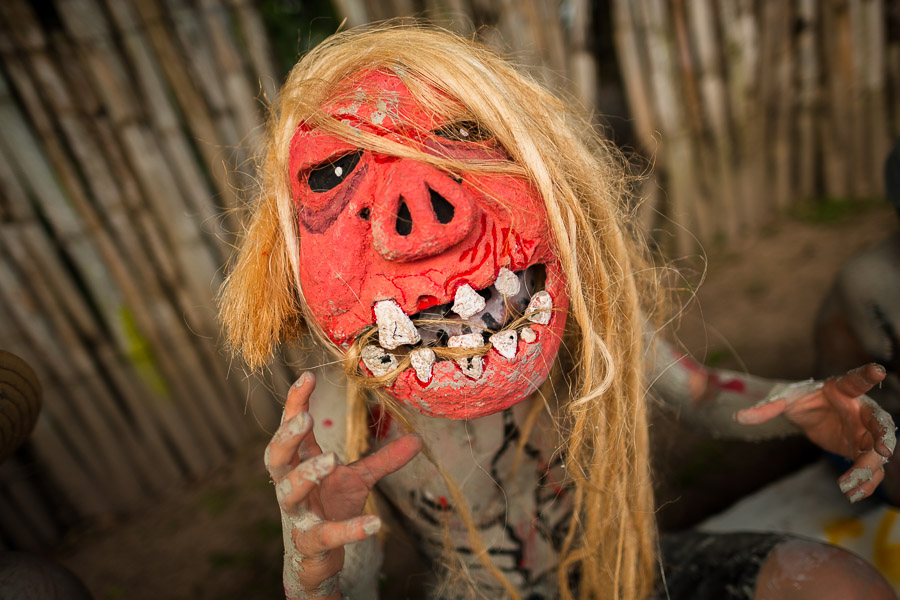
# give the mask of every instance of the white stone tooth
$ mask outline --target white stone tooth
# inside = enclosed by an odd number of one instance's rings
[[[386,349],[394,349],[401,345],[419,343],[420,335],[410,319],[394,300],[383,300],[376,303],[374,309],[378,331],[380,346]]]
[[[410,358],[411,364],[415,370],[417,378],[424,383],[431,379],[433,365],[436,359],[434,351],[430,348],[417,348],[410,352]]]
[[[477,348],[483,346],[483,336],[479,333],[471,333],[452,336],[448,339],[447,346],[450,348]]]
[[[484,309],[485,305],[485,299],[478,294],[469,284],[463,284],[457,291],[455,295],[454,303],[451,310],[462,318],[467,319]]]
[[[481,356],[474,356],[470,357],[456,359],[456,362],[465,376],[475,380],[479,379],[483,373],[483,361]]]
[[[540,291],[533,296],[526,310],[526,314],[531,322],[538,324],[545,325],[549,323],[551,317],[552,305],[552,300],[549,294],[545,291]]]
[[[496,351],[507,359],[513,359],[516,353],[518,337],[516,330],[503,330],[490,336],[489,340]]]
[[[536,339],[536,333],[529,327],[524,327],[521,332],[520,335],[523,341],[527,343],[533,343]]]
[[[361,352],[361,357],[364,364],[376,377],[380,377],[388,373],[397,368],[398,362],[395,356],[390,354],[386,353],[384,349],[375,345],[368,345],[363,348]]]
[[[483,362],[480,356],[457,358],[455,361],[465,375],[473,379],[479,379],[483,372]],[[483,346],[483,338],[480,333],[472,333],[455,336],[451,336],[447,344],[448,348],[477,348]]]
[[[508,297],[516,296],[521,288],[521,283],[518,277],[511,271],[505,267],[501,267],[496,280],[494,286],[503,296]]]

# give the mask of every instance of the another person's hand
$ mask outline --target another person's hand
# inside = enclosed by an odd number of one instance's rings
[[[885,378],[885,371],[880,365],[870,364],[855,369],[840,377],[832,378],[823,383],[794,384],[786,387],[755,406],[736,412],[735,419],[744,426],[761,424],[781,415],[800,428],[809,439],[824,449],[854,461],[850,469],[839,478],[838,482],[841,490],[852,503],[869,496],[884,478],[883,466],[893,454],[896,442],[894,423],[890,415],[864,394]]]
[[[276,486],[276,494],[282,514],[285,545],[284,582],[286,596],[290,599],[340,598],[340,573],[343,566],[345,545],[363,540],[375,534],[381,527],[381,520],[375,515],[362,515],[367,497],[374,485],[382,478],[406,465],[421,449],[423,441],[416,435],[406,435],[390,443],[371,454],[349,465],[342,465],[334,452],[323,453],[313,434],[312,419],[308,412],[309,400],[315,386],[315,377],[306,371],[291,388],[288,394],[282,423],[266,448],[265,464]]]

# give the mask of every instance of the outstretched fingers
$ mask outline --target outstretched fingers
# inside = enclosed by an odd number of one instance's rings
[[[374,515],[366,515],[341,521],[320,521],[305,531],[295,528],[292,534],[293,541],[298,552],[305,556],[318,556],[328,551],[342,547],[348,544],[361,541],[373,535],[379,531],[382,525],[380,518]]]
[[[875,363],[871,363],[852,370],[834,380],[834,384],[839,392],[849,397],[857,397],[866,394],[870,389],[884,380],[886,373],[883,367]]]
[[[870,451],[860,455],[849,470],[838,479],[838,484],[841,490],[852,504],[871,495],[884,478],[883,466],[886,460],[877,453]]]
[[[874,441],[874,449],[886,462],[893,454],[896,444],[896,429],[893,419],[889,414],[870,398],[864,396],[858,400],[861,404],[862,418],[868,433]]]
[[[767,422],[783,413],[789,404],[785,398],[776,398],[776,399],[760,403],[756,405],[736,412],[735,415],[735,420],[742,425],[760,425]]]
[[[421,437],[416,434],[407,434],[391,442],[383,447],[353,463],[350,467],[363,481],[370,490],[381,478],[398,470],[407,464],[422,449],[423,443]]]

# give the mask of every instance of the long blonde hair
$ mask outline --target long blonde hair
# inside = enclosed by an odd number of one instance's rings
[[[628,232],[627,176],[614,151],[595,135],[591,127],[558,99],[487,48],[443,30],[421,26],[389,25],[337,34],[308,53],[291,71],[268,122],[267,143],[260,167],[260,188],[234,265],[220,296],[221,315],[230,345],[253,369],[269,361],[277,343],[298,338],[304,325],[302,292],[298,278],[298,227],[288,179],[289,145],[298,123],[307,122],[360,146],[395,155],[412,156],[448,170],[490,169],[526,177],[543,198],[571,301],[565,342],[567,379],[562,448],[574,493],[573,518],[561,552],[558,576],[561,597],[643,599],[651,592],[654,576],[656,532],[650,477],[643,377],[643,352],[640,272],[644,272],[640,250]],[[492,134],[512,160],[489,166],[454,163],[374,136],[363,135],[319,113],[321,105],[343,91],[340,84],[349,74],[378,69],[389,70],[399,77],[421,105],[442,115],[462,112]],[[308,317],[304,324],[337,354],[341,354]],[[359,431],[359,410],[347,411],[357,416],[353,430]]]

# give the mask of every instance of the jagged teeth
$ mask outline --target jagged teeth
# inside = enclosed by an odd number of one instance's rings
[[[375,345],[368,345],[363,348],[361,352],[361,357],[364,364],[376,377],[380,377],[388,373],[397,368],[398,362],[395,356],[386,353],[384,349]]]
[[[500,270],[496,280],[494,286],[503,296],[508,297],[515,296],[519,292],[521,285],[519,278],[513,272],[503,266]]]
[[[505,330],[496,333],[490,336],[489,340],[495,350],[507,359],[514,359],[517,347],[518,336],[515,330]]]
[[[532,297],[526,310],[526,315],[531,322],[543,325],[547,325],[550,320],[552,308],[552,300],[549,294],[545,291],[540,291]]]
[[[479,379],[483,373],[483,361],[481,356],[471,356],[473,357],[468,357],[456,359],[457,363],[464,375],[475,380]]]
[[[420,335],[410,319],[394,300],[384,300],[376,303],[374,309],[378,331],[379,343],[382,348],[389,349],[394,349],[401,345],[419,343]]]
[[[415,370],[417,378],[424,383],[431,379],[433,365],[436,359],[434,351],[430,348],[417,348],[410,352],[410,358],[411,364]]]
[[[452,336],[448,339],[447,346],[450,348],[477,348],[483,346],[483,336],[479,333],[469,333],[460,335]]]
[[[457,364],[465,375],[473,379],[479,379],[483,372],[483,361],[481,356],[472,356],[455,359]],[[447,345],[450,348],[477,348],[483,346],[483,339],[480,333],[472,333],[449,337]]]
[[[520,334],[523,341],[527,343],[533,343],[536,339],[536,333],[530,327],[526,327],[522,329]]]
[[[457,291],[455,295],[454,303],[451,310],[462,318],[467,319],[484,309],[486,304],[485,299],[478,294],[470,285],[464,283]]]

